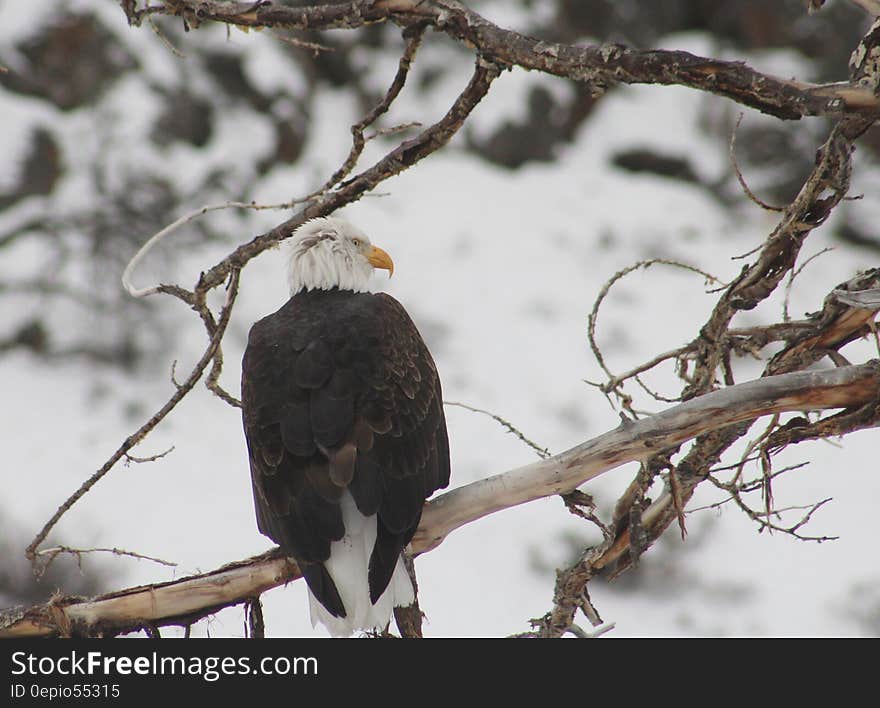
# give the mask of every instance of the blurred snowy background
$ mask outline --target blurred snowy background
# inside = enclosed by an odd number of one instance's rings
[[[130,299],[119,285],[123,265],[150,235],[196,206],[231,199],[276,203],[311,192],[341,163],[350,148],[350,126],[381,96],[394,74],[403,40],[393,25],[308,36],[334,50],[315,54],[274,34],[209,27],[187,33],[170,20],[132,30],[112,0],[0,1],[0,180],[0,440],[0,605],[40,601],[56,590],[85,594],[178,577],[262,552],[272,545],[256,531],[240,413],[198,387],[138,449],[139,457],[175,450],[153,464],[120,465],[62,519],[48,544],[120,547],[176,562],[176,569],[113,555],[58,562],[39,584],[32,579],[22,550],[60,503],[171,395],[171,362],[185,372],[204,350],[204,331],[196,316],[171,298]],[[768,202],[784,204],[797,191],[829,126],[820,118],[785,124],[713,96],[670,87],[616,87],[597,100],[582,85],[516,69],[502,75],[453,143],[344,212],[395,258],[395,279],[375,283],[405,303],[437,359],[446,399],[492,410],[556,453],[617,425],[618,413],[583,379],[602,379],[586,340],[587,315],[602,284],[619,269],[653,256],[685,261],[728,281],[743,265],[732,258],[761,244],[774,221],[743,196],[728,161],[728,141],[739,112],[746,111],[737,139],[739,162],[753,190]],[[773,493],[778,506],[806,505],[832,496],[804,532],[841,538],[820,545],[764,533],[732,506],[690,514],[685,544],[674,528],[620,581],[590,585],[594,604],[617,635],[880,635],[880,570],[875,545],[878,432],[866,430],[836,444],[807,442],[788,450],[775,464],[812,463],[777,480]],[[812,81],[844,80],[849,52],[865,28],[863,13],[842,0],[808,16],[802,2],[490,0],[468,3],[499,25],[558,42],[615,41],[747,61],[761,71]],[[417,562],[426,636],[501,636],[521,631],[551,607],[555,571],[600,534],[567,513],[560,499],[548,499],[494,515],[457,531]],[[700,277],[656,265],[617,284],[599,314],[597,337],[616,373],[693,339],[715,301]],[[831,247],[800,274],[790,294],[793,318],[818,309],[832,287],[880,261],[880,130],[860,140],[852,191],[865,199],[845,203],[809,238],[800,260]],[[286,218],[282,212],[226,212],[194,222],[156,250],[135,277],[137,285],[178,281],[186,287],[231,249]],[[472,54],[444,37],[428,33],[406,88],[382,126],[438,119],[470,77]],[[530,462],[536,454],[485,416],[449,407],[453,487]],[[224,386],[237,395],[240,356],[251,324],[286,301],[284,255],[276,249],[250,263],[225,343]],[[312,635],[303,583],[263,595],[268,636]],[[606,514],[636,470],[627,466],[584,486]],[[227,610],[193,628],[195,635],[242,636],[241,608]],[[779,320],[782,295],[738,317],[739,326]],[[681,391],[669,364],[649,380],[668,396]],[[394,145],[392,137],[370,143],[361,164],[367,164]],[[856,362],[876,355],[868,342],[844,350]],[[698,491],[692,508],[722,500],[720,491]],[[761,371],[755,362],[735,362],[740,380]],[[639,400],[640,408],[659,411],[661,403]]]

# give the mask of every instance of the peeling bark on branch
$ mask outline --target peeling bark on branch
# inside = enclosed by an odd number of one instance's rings
[[[679,85],[717,94],[776,117],[788,120],[811,116],[879,111],[880,103],[872,89],[860,82],[817,85],[777,77],[760,72],[739,61],[723,61],[674,50],[637,50],[618,44],[578,46],[548,42],[498,27],[462,4],[451,0],[372,0],[299,8],[263,4],[193,0],[168,0],[152,14],[180,15],[189,28],[211,21],[250,27],[272,27],[292,29],[351,29],[378,22],[391,21],[405,27],[417,23],[426,23],[497,62],[589,83],[599,92],[614,83],[669,85]],[[129,13],[130,22],[138,23],[140,15]]]
[[[447,492],[426,505],[421,524],[410,546],[414,555],[432,550],[452,531],[492,513],[547,496],[569,492],[581,484],[627,462],[637,460],[700,435],[764,415],[785,412],[844,408],[847,412],[871,407],[876,416],[864,424],[877,425],[880,411],[880,361],[826,371],[803,372],[767,377],[697,397],[656,415],[628,423],[558,455]],[[245,602],[267,590],[300,577],[294,562],[278,556],[277,550],[209,573],[174,581],[124,590],[89,600],[61,598],[42,606],[0,613],[0,638],[67,634],[91,636],[103,636],[138,630],[149,625],[187,624],[218,609]]]
[[[475,482],[442,495],[426,506],[422,522],[412,542],[418,553],[432,548],[454,529],[492,513],[543,497],[565,493],[605,472],[628,462],[638,460],[701,435],[761,416],[783,412],[857,407],[880,400],[880,362],[873,361],[866,364],[823,372],[801,372],[765,378],[730,387],[695,398],[653,416],[630,422],[565,452],[506,473]]]
[[[173,581],[128,589],[85,600],[78,598],[61,598],[28,610],[0,610],[0,637],[35,637],[67,635],[98,637],[111,636],[121,632],[136,631],[148,625],[187,625],[224,607],[248,601],[262,592],[301,576],[294,562],[273,552],[240,562],[227,565],[215,571]],[[59,622],[59,615],[65,619]]]

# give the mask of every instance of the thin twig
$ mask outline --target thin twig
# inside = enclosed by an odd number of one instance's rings
[[[839,539],[839,536],[807,536],[799,534],[798,530],[808,523],[817,510],[833,499],[827,498],[807,507],[809,511],[796,523],[787,527],[769,522],[770,515],[777,515],[779,511],[773,510],[758,512],[752,509],[745,503],[738,491],[734,490],[731,494],[732,500],[747,516],[759,525],[759,530],[776,531],[789,535],[801,541],[821,543]]]
[[[660,354],[638,366],[624,373],[615,376],[605,383],[601,384],[585,381],[587,383],[597,387],[605,393],[609,393],[619,386],[623,382],[653,368],[664,361],[674,358],[678,358],[688,353],[693,350],[694,344],[688,344],[681,347]]]
[[[451,401],[443,401],[444,405],[458,407],[465,409],[469,411],[485,415],[495,420],[507,429],[507,431],[513,434],[532,449],[543,459],[550,458],[552,454],[547,447],[542,447],[527,437],[517,428],[511,423],[502,417],[489,411],[471,406],[463,403]]]
[[[170,454],[176,447],[172,446],[164,451],[148,457],[139,457],[125,453],[124,457],[126,464],[135,463],[139,464],[153,462],[158,460]]]
[[[132,282],[132,277],[136,268],[148,253],[165,238],[176,231],[182,226],[210,212],[234,208],[254,210],[281,209],[290,209],[306,200],[302,199],[278,204],[259,204],[255,202],[245,202],[229,201],[200,207],[185,214],[150,237],[129,261],[124,270],[121,278],[123,286],[130,295],[137,298],[142,298],[162,292],[167,292],[172,286],[161,285],[144,288],[137,288]]]
[[[210,362],[226,330],[238,290],[239,271],[234,269],[226,299],[215,332],[202,356],[192,370],[189,376],[158,411],[133,434],[128,437],[110,458],[73,493],[55,512],[25,550],[26,556],[33,561],[36,557],[37,548],[45,539],[61,517],[99,481],[104,477],[117,462],[148,435],[176,406],[195,385]]]
[[[797,269],[790,272],[784,291],[783,310],[783,322],[790,322],[789,307],[790,297],[793,283],[795,279],[811,261],[826,253],[833,251],[835,247],[826,247],[806,259]]]
[[[425,29],[424,25],[417,25],[410,30],[406,30],[403,35],[407,37],[405,49],[399,61],[397,72],[385,94],[376,106],[362,119],[351,127],[352,139],[352,145],[349,154],[341,166],[322,186],[318,191],[323,192],[327,191],[340,182],[351,173],[362,153],[367,141],[364,136],[364,130],[375,122],[380,116],[386,113],[405,85],[413,59],[421,44]]]
[[[276,31],[274,34],[277,39],[281,41],[297,47],[306,49],[311,51],[316,58],[321,52],[331,52],[335,51],[333,47],[331,47],[317,43],[311,42],[287,35],[282,35],[281,33]]]
[[[668,265],[699,274],[711,282],[721,282],[714,276],[692,265],[666,259],[651,259],[638,262],[614,274],[601,288],[595,300],[591,311],[588,317],[587,337],[593,354],[600,366],[609,378],[609,382],[599,387],[606,393],[613,393],[620,396],[618,391],[620,384],[628,378],[648,369],[666,359],[686,353],[694,349],[694,345],[687,345],[661,355],[641,366],[634,369],[633,373],[617,376],[612,373],[606,364],[600,349],[596,341],[595,332],[598,313],[603,301],[614,284],[629,274],[639,269],[646,269],[654,265]]]
[[[735,155],[736,135],[743,118],[743,113],[739,113],[729,141],[729,157],[736,176],[743,190],[750,200],[763,209],[770,211],[779,212],[783,211],[782,207],[773,206],[766,203],[759,199],[752,191],[745,180],[740,169]]]
[[[164,45],[178,58],[185,59],[186,55],[173,45],[171,42],[159,28],[151,16],[147,16],[148,22],[152,30]]]
[[[177,563],[165,560],[159,558],[121,549],[115,547],[109,548],[98,547],[94,548],[76,548],[64,545],[57,546],[37,551],[35,555],[38,557],[47,557],[45,564],[40,571],[45,571],[56,557],[62,554],[74,555],[79,563],[82,555],[92,553],[109,553],[114,555],[130,557],[141,560],[147,560],[168,567],[177,567]]]
[[[572,624],[567,631],[576,637],[582,639],[596,639],[616,628],[616,623],[611,622],[595,629],[591,633],[585,630],[576,624]]]

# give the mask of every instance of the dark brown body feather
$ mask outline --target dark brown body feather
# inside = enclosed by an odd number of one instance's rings
[[[242,369],[242,415],[249,453],[258,528],[297,560],[314,595],[333,616],[346,616],[338,590],[323,564],[330,556],[330,544],[345,535],[339,499],[347,488],[362,515],[377,515],[377,540],[369,562],[369,594],[374,603],[388,585],[402,548],[411,540],[420,520],[424,499],[449,482],[449,454],[440,383],[433,360],[410,317],[398,302],[387,295],[335,290],[302,291],[252,327]]]

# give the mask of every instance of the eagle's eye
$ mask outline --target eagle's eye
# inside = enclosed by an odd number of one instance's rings
[[[356,247],[360,247],[361,243],[360,239],[356,238],[352,239],[352,244]]]

